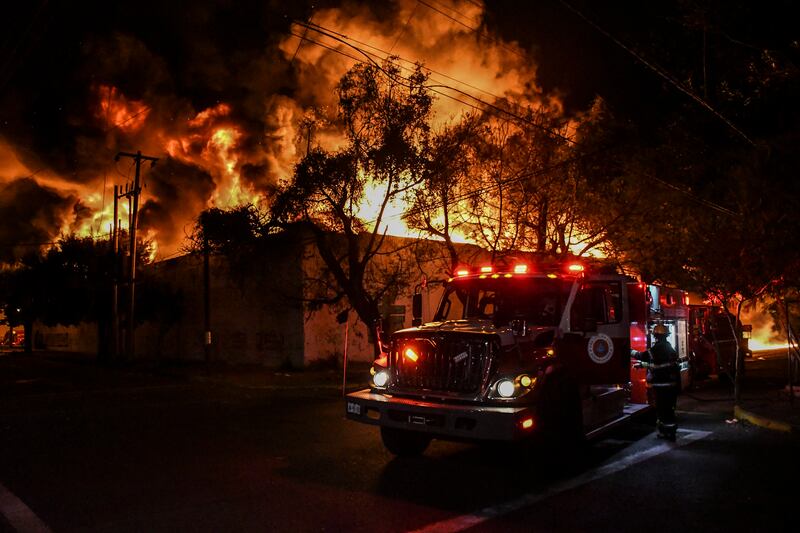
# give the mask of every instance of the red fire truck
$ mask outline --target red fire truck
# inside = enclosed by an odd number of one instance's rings
[[[370,387],[346,396],[346,416],[352,420],[380,426],[383,443],[394,454],[405,455],[422,453],[432,439],[519,441],[538,435],[577,438],[595,437],[649,408],[644,382],[644,370],[632,368],[631,349],[644,350],[650,342],[648,325],[659,322],[671,325],[672,341],[686,366],[687,309],[684,291],[648,286],[599,263],[563,262],[488,266],[461,269],[447,284],[432,322],[421,324],[422,295],[414,295],[414,327],[393,333],[381,357],[374,362]]]
[[[718,305],[702,304],[694,304],[689,306],[690,312],[690,344],[692,379],[701,379],[714,375],[724,379],[730,379],[734,377],[737,345],[747,357],[752,355],[749,346],[749,337],[753,327],[748,324],[743,324],[732,314],[728,312]]]

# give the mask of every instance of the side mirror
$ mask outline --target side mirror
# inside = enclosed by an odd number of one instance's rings
[[[586,332],[597,332],[597,322],[595,318],[591,317],[585,317],[582,330]]]
[[[422,293],[415,293],[412,298],[412,326],[415,327],[422,325]]]

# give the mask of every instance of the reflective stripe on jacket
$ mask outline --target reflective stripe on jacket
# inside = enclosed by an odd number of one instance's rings
[[[680,371],[677,353],[665,338],[661,338],[650,349],[644,352],[637,352],[635,358],[647,364],[647,381],[649,385],[656,387],[678,385],[680,380]]]

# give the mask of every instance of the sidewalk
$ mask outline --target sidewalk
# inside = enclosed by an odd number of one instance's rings
[[[781,352],[755,352],[753,358],[747,361],[743,387],[743,398],[740,406],[735,409],[734,415],[738,418],[759,426],[780,431],[800,433],[800,389],[796,384],[793,392],[788,390],[787,375],[787,358],[785,350]]]
[[[771,352],[755,352],[752,358],[746,359],[744,378],[742,384],[742,398],[739,406],[734,405],[733,385],[726,383],[721,383],[714,379],[701,383],[694,390],[684,391],[679,400],[679,409],[701,412],[719,411],[726,412],[730,420],[742,421],[765,428],[785,432],[800,433],[800,390],[795,386],[795,397],[792,399],[787,388],[787,364],[785,351],[773,351]]]

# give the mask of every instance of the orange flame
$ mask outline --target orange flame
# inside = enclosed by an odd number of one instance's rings
[[[118,128],[123,131],[129,133],[138,131],[144,124],[150,112],[150,108],[141,101],[130,100],[123,95],[115,86],[100,85],[97,91],[100,104],[95,116],[104,123],[106,129]]]

